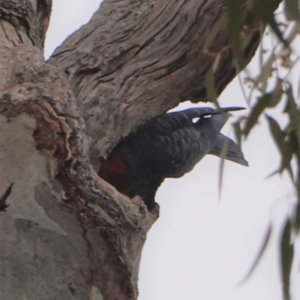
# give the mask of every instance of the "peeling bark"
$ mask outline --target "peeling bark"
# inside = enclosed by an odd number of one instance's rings
[[[70,37],[56,51],[47,64],[43,59],[42,49],[51,9],[51,0],[23,0],[14,1],[0,0],[0,195],[14,182],[13,189],[7,200],[8,208],[0,214],[0,299],[103,299],[108,300],[137,299],[138,292],[137,283],[140,258],[147,232],[158,217],[158,211],[149,212],[140,198],[129,199],[98,177],[95,171],[105,156],[120,139],[148,119],[165,111],[184,100],[207,101],[204,79],[208,70],[215,64],[215,85],[217,92],[221,91],[237,73],[236,66],[225,28],[220,29],[215,38],[208,46],[205,42],[214,25],[225,13],[224,1],[167,0],[147,1],[104,1],[90,22]],[[246,62],[250,60],[259,42],[261,26],[248,27],[246,36],[248,41],[244,50]],[[252,10],[245,13],[245,21],[251,19]]]

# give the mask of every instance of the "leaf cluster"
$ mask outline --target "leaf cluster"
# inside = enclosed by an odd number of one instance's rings
[[[270,176],[280,175],[284,172],[288,173],[295,190],[296,199],[291,209],[292,213],[287,215],[280,238],[280,252],[282,287],[284,300],[290,300],[290,277],[295,255],[295,240],[300,238],[300,111],[299,103],[300,89],[300,82],[295,80],[294,74],[300,66],[300,51],[296,51],[300,44],[300,23],[299,0],[285,0],[277,11],[273,12],[279,3],[274,0],[245,0],[241,1],[227,0],[227,13],[226,18],[222,20],[222,26],[227,25],[231,47],[235,58],[237,72],[242,69],[245,64],[247,52],[251,38],[257,30],[261,32],[262,39],[259,51],[259,73],[255,76],[249,74],[246,69],[243,74],[245,84],[243,88],[246,101],[250,107],[249,114],[240,118],[234,125],[236,139],[240,143],[249,136],[262,117],[268,121],[270,135],[280,154],[280,161],[274,167],[275,171]],[[218,95],[214,89],[214,73],[217,68],[217,63],[207,74],[206,83],[208,97],[215,102]],[[265,235],[264,240],[255,260],[245,279],[253,273],[268,244],[272,231],[271,223]],[[246,84],[249,88],[247,93],[244,88]],[[287,121],[283,126],[282,117]],[[213,30],[211,34],[216,34],[217,30]],[[300,76],[299,70],[296,77]],[[222,27],[217,24],[217,28]]]

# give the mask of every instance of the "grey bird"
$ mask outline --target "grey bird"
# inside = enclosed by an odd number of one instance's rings
[[[244,109],[239,107],[228,107],[216,109],[209,107],[202,107],[200,108],[193,108],[178,112],[173,112],[164,114],[153,119],[122,140],[116,147],[105,162],[103,162],[99,171],[98,175],[111,184],[122,193],[130,197],[139,196],[143,199],[149,210],[152,210],[155,205],[155,195],[158,188],[165,178],[178,178],[191,171],[198,162],[207,154],[212,154],[218,156],[245,166],[248,165],[239,146],[232,140],[219,132],[229,117],[228,112]],[[226,147],[227,152],[222,154],[224,147]]]

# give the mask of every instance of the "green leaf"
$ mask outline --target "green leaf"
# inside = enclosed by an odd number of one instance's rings
[[[261,259],[265,251],[270,239],[272,231],[272,227],[270,223],[265,234],[265,236],[263,240],[263,242],[259,251],[251,267],[248,272],[238,285],[240,285],[244,283],[253,273]]]
[[[265,1],[259,0],[254,0],[255,5],[258,14],[265,24],[269,25],[270,27],[278,38],[287,49],[289,46],[289,44],[285,39],[275,19],[274,18],[273,11],[277,8],[278,4],[278,1],[268,0],[263,0]]]
[[[246,137],[248,135],[253,127],[257,123],[258,119],[264,110],[269,106],[271,99],[271,95],[269,94],[264,94],[263,96],[259,98],[256,104],[252,109],[250,115],[247,120],[243,131]]]
[[[284,139],[284,134],[279,125],[277,121],[271,117],[267,115],[266,114],[267,121],[268,119],[269,126],[273,139],[279,150],[282,155],[282,147]]]
[[[299,11],[299,1],[297,0],[285,0],[284,2],[285,14],[288,20],[299,20],[300,16]]]
[[[290,118],[291,124],[292,129],[295,131],[297,140],[298,147],[300,150],[300,111],[298,110],[296,102],[294,98],[292,88],[290,87],[287,91],[287,103],[285,111],[287,112]]]
[[[221,158],[219,172],[219,198],[220,200],[222,188],[223,182],[224,166],[226,154],[228,150],[228,142],[225,142],[222,149],[221,156],[220,156]]]
[[[261,91],[262,90],[264,92],[266,91],[268,84],[268,80],[272,75],[273,68],[273,64],[276,60],[276,57],[273,53],[263,65],[261,68],[261,71],[259,75],[256,79],[256,81],[259,85]]]
[[[276,68],[278,59],[282,57],[284,51],[286,52],[286,50],[281,51],[275,54],[275,50],[273,48],[273,51],[268,58],[264,63],[261,68],[260,74],[258,75],[256,79],[256,83],[259,84],[259,88],[262,92],[270,95],[272,99],[270,100],[269,107],[274,107],[278,104],[282,97],[283,93],[282,83],[280,79],[277,78],[275,88],[271,91],[273,92],[266,93],[266,91],[268,87],[268,81],[272,76],[272,74],[274,70],[274,64]]]
[[[295,227],[298,233],[299,233],[300,229],[300,203],[299,198],[295,209]]]
[[[280,101],[282,98],[283,94],[282,85],[281,81],[277,80],[276,82],[275,89],[270,93],[269,93],[271,97],[268,107],[272,108],[277,106]]]
[[[278,174],[280,174],[279,169],[272,171],[270,174],[265,177],[265,179],[268,179]]]
[[[218,95],[215,88],[215,79],[214,74],[212,68],[211,69],[210,67],[205,76],[205,83],[206,93],[207,97],[210,102],[217,102],[217,99]]]
[[[242,130],[240,125],[240,121],[237,121],[234,123],[233,124],[234,133],[238,146],[241,147],[242,141]]]
[[[228,22],[228,29],[229,39],[233,49],[234,57],[236,58],[239,68],[242,68],[243,64],[243,54],[240,36],[240,32],[242,31],[243,27],[243,22],[241,13],[242,11],[242,6],[245,1],[227,0],[227,4]]]
[[[290,132],[289,127],[284,131],[282,131],[279,125],[276,120],[271,117],[266,115],[269,125],[270,131],[272,135],[273,139],[279,150],[281,155],[281,164],[279,170],[275,171],[268,177],[270,177],[278,173],[282,173],[285,169],[288,172],[291,178],[292,182],[294,182],[294,177],[291,166],[291,162],[293,155],[297,153],[298,149],[295,135],[293,130]]]
[[[277,23],[274,19],[274,17],[273,17],[268,24],[269,24],[269,25],[280,41],[281,41],[285,48],[289,48],[289,45],[288,40],[287,42],[283,36],[283,34],[279,28]]]
[[[281,258],[281,270],[282,286],[283,290],[284,300],[291,300],[289,291],[290,285],[290,276],[293,259],[294,253],[294,248],[292,244],[291,243],[291,229],[292,229],[291,225],[290,220],[287,220],[281,237],[281,245],[280,250],[281,250],[280,254]]]
[[[286,140],[282,145],[282,158],[280,170],[281,174],[285,169],[289,170],[290,169],[291,171],[291,167],[290,165],[293,155],[296,151],[296,146],[292,136],[289,134],[286,139]]]

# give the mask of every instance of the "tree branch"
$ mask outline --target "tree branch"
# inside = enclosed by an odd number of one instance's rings
[[[170,109],[185,100],[200,101],[209,101],[206,94],[205,77],[210,68],[218,61],[214,72],[216,92],[220,93],[224,88],[238,73],[226,29],[226,8],[223,0],[198,1],[194,0],[120,1],[105,0],[89,22],[69,37],[54,53],[50,59],[51,63],[59,65],[68,76],[76,97],[78,106],[86,121],[88,135],[92,138],[91,154],[93,165],[98,167],[100,157],[105,157],[119,139],[147,120]],[[259,43],[262,23],[258,22],[253,24],[249,22],[242,37],[245,42],[245,65],[252,58]],[[253,9],[245,8],[244,21],[249,20],[254,13]],[[213,28],[216,32],[211,36]]]

